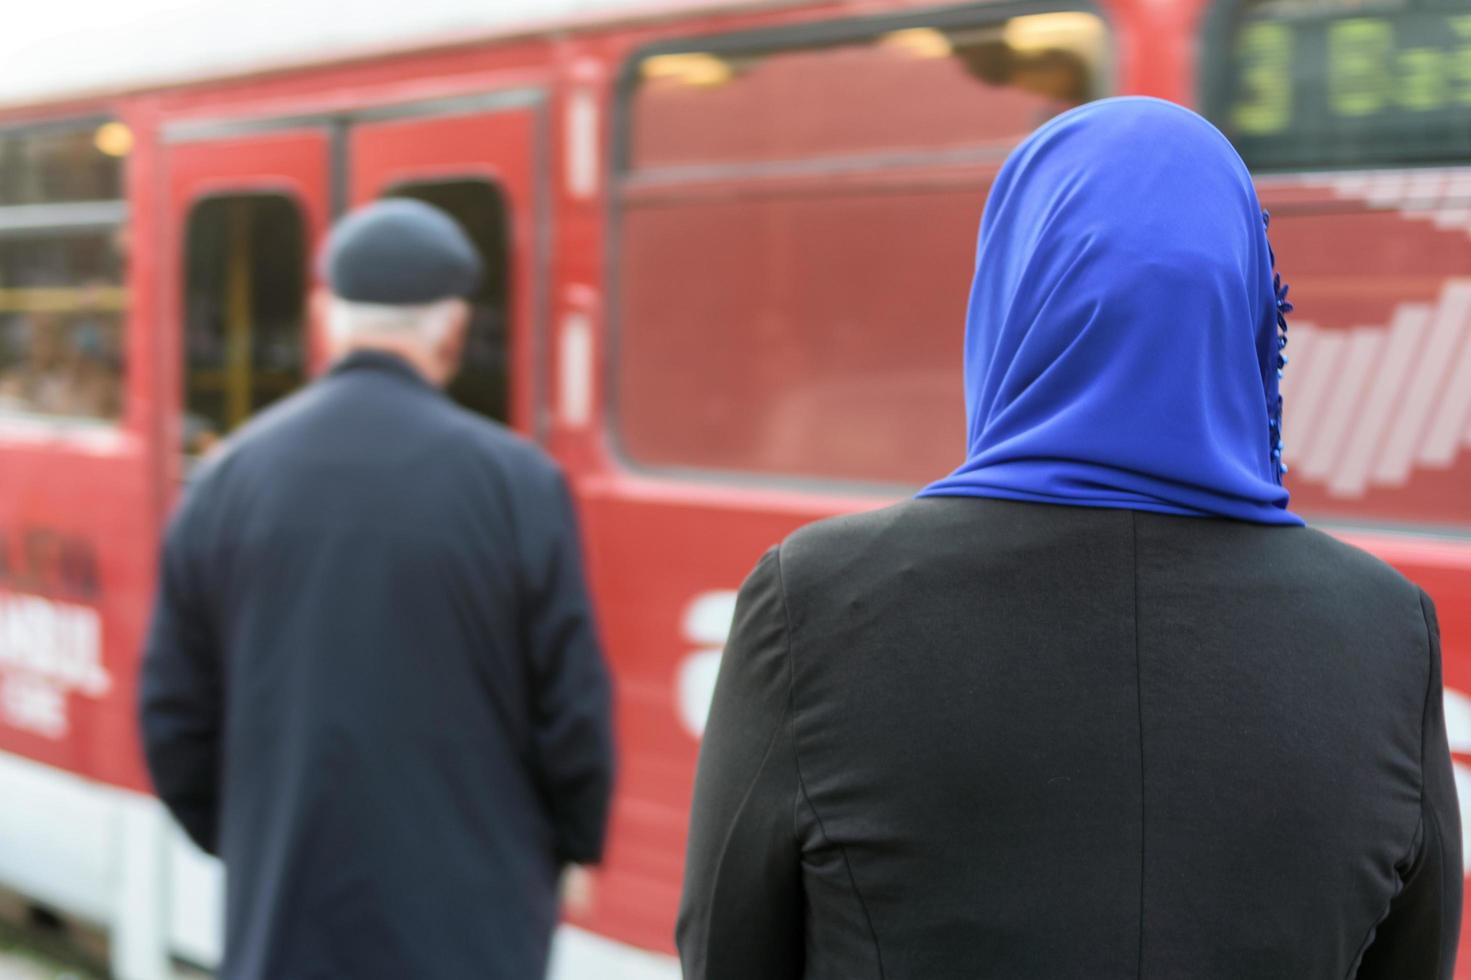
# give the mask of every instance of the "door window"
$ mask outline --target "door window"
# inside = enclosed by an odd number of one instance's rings
[[[307,251],[305,223],[297,203],[281,195],[249,194],[206,198],[195,206],[189,216],[185,247],[184,448],[189,455],[199,455],[255,413],[300,386],[306,377],[305,310]]]
[[[509,421],[509,322],[510,298],[508,224],[505,197],[497,186],[483,179],[452,179],[398,184],[384,196],[417,199],[445,211],[459,223],[481,256],[485,271],[479,291],[470,299],[472,314],[461,370],[449,387],[449,394],[463,406],[502,423]]]

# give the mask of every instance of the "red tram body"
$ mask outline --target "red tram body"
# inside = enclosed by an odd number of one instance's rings
[[[469,39],[324,57],[280,67],[0,104],[0,800],[0,884],[114,930],[117,974],[149,977],[167,953],[207,962],[216,954],[213,870],[186,849],[149,799],[134,728],[135,673],[152,587],[156,540],[194,452],[325,365],[305,310],[312,247],[340,210],[389,192],[441,202],[470,227],[496,273],[477,303],[478,354],[460,397],[546,445],[574,479],[603,633],[617,680],[621,766],[611,845],[594,914],[574,924],[561,976],[672,976],[671,939],[697,740],[737,586],[764,548],[806,521],[886,503],[957,462],[964,444],[958,354],[975,231],[989,183],[1009,147],[1062,105],[1102,94],[1146,93],[1203,108],[1275,163],[1258,173],[1281,269],[1295,288],[1285,424],[1296,508],[1424,584],[1441,611],[1451,746],[1471,766],[1471,149],[1408,139],[1392,149],[1419,156],[1313,158],[1290,134],[1317,124],[1272,88],[1322,66],[1284,56],[1319,27],[1289,0],[1025,0],[950,7],[900,0],[687,3],[643,11],[594,10],[550,24],[512,23]],[[1356,124],[1471,105],[1471,19],[1446,15],[1432,81],[1428,42],[1394,47],[1394,33],[1427,29],[1361,15],[1326,26],[1330,105]],[[1352,66],[1376,56],[1389,68],[1382,78]],[[1464,801],[1471,801],[1471,768],[1457,766]]]

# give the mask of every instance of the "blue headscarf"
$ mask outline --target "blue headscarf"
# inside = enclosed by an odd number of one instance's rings
[[[1286,291],[1276,279],[1263,216],[1248,170],[1227,139],[1206,120],[1177,104],[1130,96],[1089,103],[1050,120],[1012,153],[995,180],[982,221],[963,350],[969,457],[957,471],[926,488],[919,496],[972,496],[1227,518],[1274,525],[1300,525],[1281,483],[1279,372],[1285,340]]]

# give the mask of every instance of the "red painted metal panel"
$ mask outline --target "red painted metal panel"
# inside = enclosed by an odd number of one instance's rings
[[[31,445],[0,432],[0,623],[8,656],[0,667],[0,749],[97,779],[140,788],[146,785],[139,765],[132,710],[137,648],[141,639],[154,546],[148,447],[131,433],[100,435],[88,448],[70,440]]]

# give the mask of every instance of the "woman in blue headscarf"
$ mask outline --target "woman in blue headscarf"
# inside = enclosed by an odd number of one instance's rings
[[[1262,524],[1299,525],[1281,485],[1279,368],[1285,361],[1285,291],[1276,285],[1263,216],[1250,176],[1224,137],[1202,118],[1170,103],[1138,98],[1092,103],[1051,121],[1014,153],[996,180],[984,217],[968,313],[964,357],[969,453],[961,469],[926,489],[924,496],[975,496],[1198,516],[1219,516]]]
[[[1442,710],[1439,638],[1432,604],[1419,589],[1373,558],[1301,525],[1282,485],[1280,371],[1288,311],[1250,175],[1225,138],[1195,113],[1159,100],[1128,98],[1096,102],[1052,119],[1014,152],[996,179],[983,219],[963,354],[969,441],[965,463],[909,503],[804,528],[766,555],[743,587],[700,756],[678,940],[687,979],[960,980],[1255,980],[1448,980],[1453,972],[1462,897],[1459,818]]]

